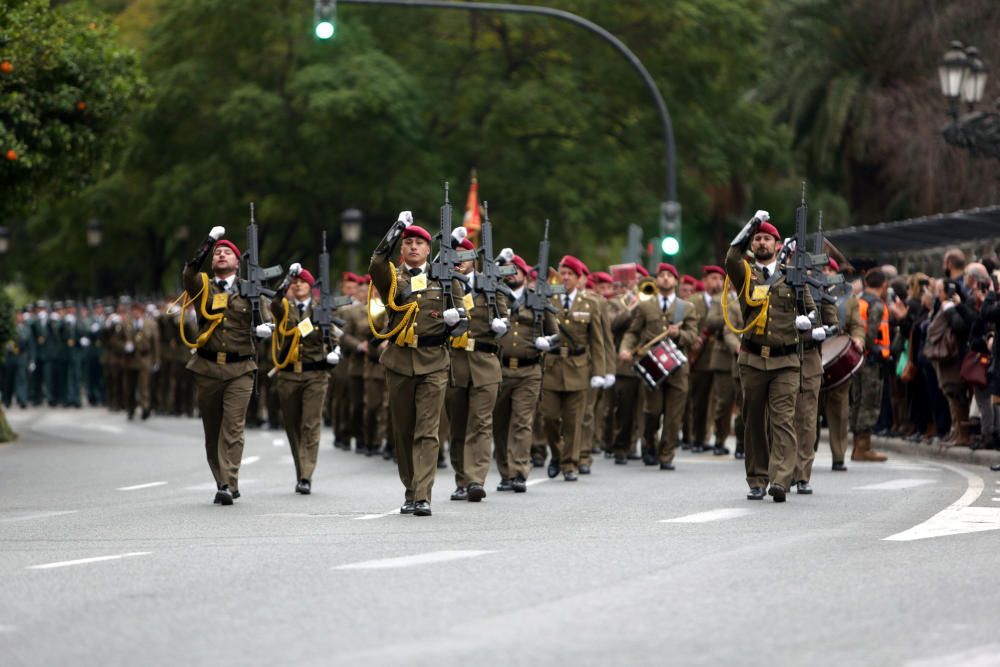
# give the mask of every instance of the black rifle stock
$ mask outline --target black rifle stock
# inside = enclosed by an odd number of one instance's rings
[[[254,217],[254,202],[250,202],[250,222],[247,228],[247,244],[244,252],[242,265],[243,275],[238,282],[240,295],[250,301],[252,310],[252,327],[255,327],[262,322],[260,297],[273,297],[275,292],[265,287],[265,281],[278,277],[283,273],[283,268],[279,265],[264,268],[259,263],[259,247],[258,228]]]
[[[334,346],[333,335],[334,325],[341,326],[345,323],[341,318],[337,318],[335,314],[338,309],[353,303],[351,297],[345,296],[335,297],[332,293],[332,285],[330,279],[330,258],[326,242],[326,232],[322,231],[322,250],[319,256],[318,270],[319,274],[318,279],[320,291],[319,307],[314,309],[313,316],[324,340],[332,350]]]
[[[456,308],[452,287],[452,279],[461,275],[456,272],[456,266],[464,261],[476,260],[476,251],[458,251],[454,246],[454,240],[452,236],[452,207],[449,200],[448,182],[445,182],[445,199],[440,211],[439,251],[430,264],[428,271],[430,278],[439,282],[442,292],[443,301],[450,308]],[[462,334],[468,327],[468,318],[462,318],[458,325],[450,332],[454,335]]]
[[[492,224],[489,219],[488,210],[488,202],[484,202],[484,219],[481,226],[482,242],[482,274],[476,278],[476,287],[485,294],[488,308],[493,318],[500,318],[500,312],[497,305],[496,294],[501,293],[512,302],[514,298],[513,291],[503,282],[503,277],[515,274],[517,269],[512,265],[501,265],[495,257],[493,251]]]
[[[553,286],[548,283],[550,243],[548,239],[549,227],[549,220],[546,219],[543,238],[539,244],[536,286],[534,291],[526,290],[525,295],[525,306],[532,310],[534,319],[533,324],[538,336],[544,336],[544,320],[546,312],[555,313],[559,311],[551,302],[551,297],[556,294],[561,294],[566,291],[561,285]]]

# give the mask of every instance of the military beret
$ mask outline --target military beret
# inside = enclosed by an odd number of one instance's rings
[[[726,275],[725,271],[722,267],[715,265],[707,265],[703,267],[703,275],[707,276],[711,274],[717,274],[722,276]]]
[[[422,239],[429,243],[432,243],[432,236],[427,230],[422,227],[415,225],[408,225],[401,235],[404,239],[413,237]]]
[[[302,268],[296,277],[304,281],[312,287],[315,283],[315,278],[308,269]],[[355,282],[359,282],[356,275],[355,276]]]
[[[227,247],[235,254],[238,260],[241,260],[242,254],[238,247],[232,242],[226,239],[220,239],[215,243],[213,247],[213,251],[220,246]]]
[[[680,276],[677,270],[672,264],[662,262],[657,265],[657,274],[666,271],[672,274],[676,279],[680,279]]]
[[[575,257],[566,254],[561,260],[559,266],[567,268],[574,272],[578,276],[583,276],[589,274],[589,271],[584,263]]]

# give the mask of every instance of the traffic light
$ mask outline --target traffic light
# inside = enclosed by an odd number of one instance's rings
[[[336,0],[315,0],[314,5],[314,32],[317,38],[323,40],[331,39],[335,33],[336,9]]]
[[[679,254],[681,247],[681,207],[679,203],[674,201],[661,202],[660,231],[660,249],[666,256],[673,256]]]

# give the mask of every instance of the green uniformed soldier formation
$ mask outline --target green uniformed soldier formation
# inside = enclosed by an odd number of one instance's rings
[[[404,491],[402,514],[430,517],[435,472],[449,457],[457,484],[451,500],[481,502],[493,459],[499,474],[498,492],[526,493],[532,468],[548,466],[548,475],[572,482],[593,471],[592,452],[602,451],[619,466],[637,459],[671,472],[686,429],[692,451],[728,455],[727,438],[736,435],[735,459],[744,459],[749,499],[784,501],[791,490],[809,495],[821,416],[828,422],[834,471],[846,471],[848,425],[854,433],[853,461],[885,461],[870,445],[888,346],[885,275],[871,271],[859,298],[844,284],[799,291],[786,280],[791,253],[765,211],[759,211],[733,241],[724,266],[704,266],[701,280],[682,280],[673,264],[661,263],[650,278],[641,267],[593,273],[576,257],[565,255],[550,276],[542,276],[520,256],[504,250],[514,273],[505,278],[510,297],[486,292],[476,260],[456,262],[448,278],[432,270],[435,238],[404,211],[372,254],[369,276],[342,273],[341,294],[351,298],[328,337],[317,328],[317,282],[310,271],[293,262],[273,299],[259,298],[262,321],[254,321],[255,304],[244,295],[237,273],[243,256],[221,227],[214,227],[183,271],[184,294],[177,300],[38,301],[19,312],[0,367],[0,401],[7,407],[104,405],[127,416],[198,415],[203,424],[205,453],[216,487],[214,502],[229,506],[240,496],[239,475],[247,425],[285,429],[295,468],[295,493],[311,495],[324,422],[333,429],[334,447],[396,461]],[[858,374],[828,391],[823,385],[822,342],[831,335],[846,336],[867,361]],[[634,366],[659,341],[669,341],[681,363],[654,387],[641,378]],[[527,306],[540,281],[563,286],[542,314]],[[455,250],[476,250],[461,226],[445,241]],[[841,268],[832,260],[815,274],[837,275]]]

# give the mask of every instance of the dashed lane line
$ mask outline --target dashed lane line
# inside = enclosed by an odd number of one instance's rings
[[[919,478],[903,478],[856,487],[855,490],[903,490],[931,484],[936,484],[938,480]]]
[[[332,570],[359,570],[396,569],[421,565],[433,564],[477,557],[495,553],[497,551],[479,550],[446,550],[401,557],[372,560],[336,566]]]
[[[67,510],[63,511],[52,511],[34,512],[20,516],[0,518],[0,523],[11,523],[31,520],[45,518],[74,514],[78,512],[78,510]]]
[[[692,524],[726,520],[745,516],[753,513],[750,509],[740,508],[722,508],[673,518],[660,520],[661,523],[690,523]]]
[[[169,483],[166,481],[158,481],[154,482],[140,484],[129,486],[122,487],[118,487],[117,490],[122,491],[132,491],[139,490],[167,485]]]
[[[148,555],[153,552],[132,552],[128,553],[112,555],[49,563],[25,567],[26,569],[33,570],[45,570],[101,562],[109,561]]]

